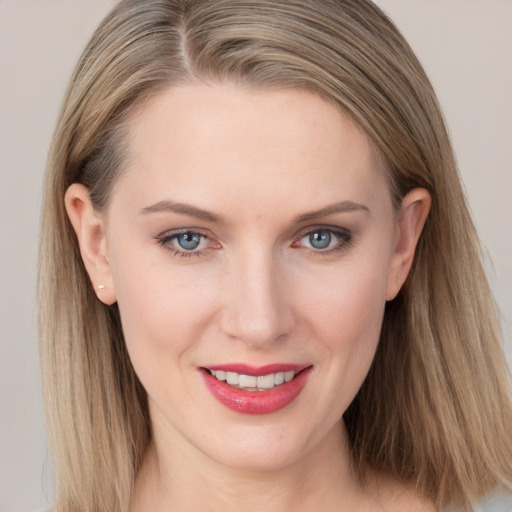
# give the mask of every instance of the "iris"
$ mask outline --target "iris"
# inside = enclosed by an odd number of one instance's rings
[[[323,249],[328,248],[332,240],[332,236],[330,232],[326,230],[318,231],[312,232],[309,236],[309,240],[313,248],[318,249]]]
[[[201,239],[201,235],[197,233],[190,232],[186,232],[178,235],[176,239],[179,245],[182,249],[190,251],[195,249],[199,246]]]

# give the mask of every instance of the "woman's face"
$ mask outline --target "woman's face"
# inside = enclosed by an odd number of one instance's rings
[[[154,98],[135,117],[131,125],[127,163],[115,188],[103,224],[105,252],[112,278],[111,293],[119,305],[127,347],[136,372],[148,394],[155,439],[192,456],[205,456],[233,467],[280,468],[329,441],[368,372],[376,350],[386,299],[395,295],[403,279],[395,274],[400,229],[392,208],[384,168],[364,133],[335,107],[314,94],[298,90],[254,91],[227,85],[187,85],[170,89]]]

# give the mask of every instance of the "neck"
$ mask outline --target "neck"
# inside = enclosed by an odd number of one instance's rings
[[[260,469],[230,468],[209,457],[186,443],[177,443],[155,431],[155,437],[147,452],[136,481],[130,508],[131,512],[150,510],[157,512],[171,510],[208,510],[212,511],[241,510],[245,512],[293,510],[297,512],[309,510],[354,510],[362,491],[350,468],[347,438],[344,424],[340,421],[325,437],[321,443],[300,459],[280,468]]]

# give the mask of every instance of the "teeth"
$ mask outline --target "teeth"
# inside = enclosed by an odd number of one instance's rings
[[[275,386],[278,386],[286,382],[290,382],[296,375],[296,371],[281,372],[260,376],[252,376],[219,370],[211,370],[211,374],[218,380],[227,382],[227,384],[243,389],[252,390],[262,390],[271,389]]]
[[[247,388],[252,388],[256,387],[257,381],[257,377],[240,374],[238,377],[238,384],[240,387]]]
[[[275,375],[273,374],[268,374],[270,375],[262,376],[258,376],[257,379],[257,388],[262,389],[270,389],[274,387],[275,383]]]
[[[275,376],[274,381],[275,385],[279,385],[283,384],[285,380],[285,376],[284,372],[279,372],[275,374]]]
[[[294,378],[295,374],[295,372],[293,371],[288,371],[290,372],[285,372],[284,376],[285,382],[289,382],[290,381]]]
[[[226,382],[231,385],[238,385],[239,376],[240,375],[234,372],[226,372]]]

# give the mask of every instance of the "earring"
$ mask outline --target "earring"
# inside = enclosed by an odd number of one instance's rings
[[[104,285],[98,285],[98,290],[102,290],[106,287]]]

